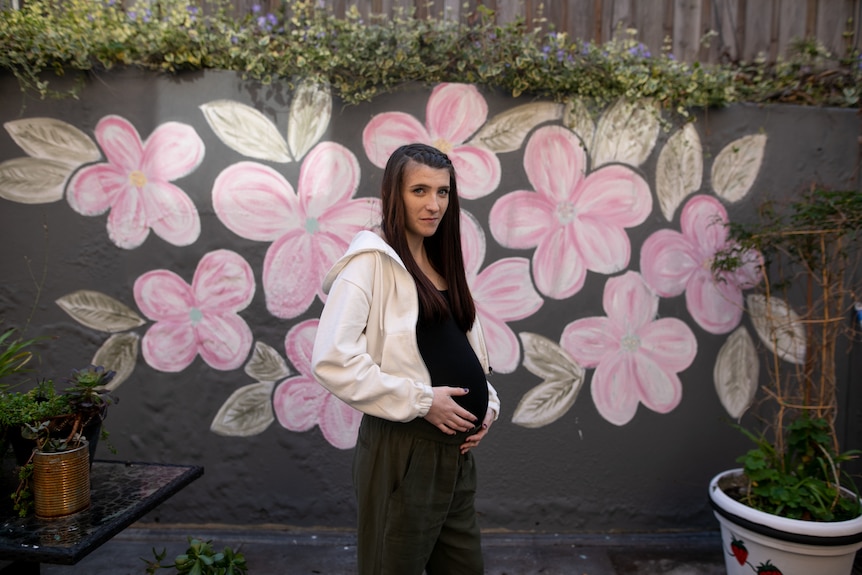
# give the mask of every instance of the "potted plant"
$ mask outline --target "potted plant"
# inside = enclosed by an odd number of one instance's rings
[[[838,380],[836,366],[855,327],[854,296],[862,286],[854,268],[862,226],[862,196],[856,191],[834,191],[813,187],[784,208],[770,202],[763,206],[757,223],[730,224],[731,246],[712,261],[716,274],[742,266],[754,249],[763,256],[761,284],[746,297],[746,309],[768,359],[768,372],[754,416],[762,424],[755,433],[741,428],[754,442],[753,448],[736,460],[744,466],[718,474],[710,483],[709,496],[721,528],[728,575],[747,573],[849,575],[856,552],[862,545],[862,506],[855,486],[844,466],[857,452],[841,450],[836,429]],[[737,381],[733,384],[743,388],[748,382]]]
[[[67,436],[57,436],[55,426],[57,420],[48,419],[36,425],[27,424],[24,436],[33,439],[36,445],[32,452],[30,460],[22,468],[20,474],[21,483],[16,493],[15,508],[23,517],[29,511],[29,499],[31,495],[36,516],[44,518],[62,517],[85,509],[90,503],[90,464],[88,442],[80,432]]]
[[[12,497],[16,511],[23,516],[30,512],[31,502],[35,502],[37,515],[44,516],[69,514],[86,507],[89,501],[89,472],[98,440],[106,433],[102,426],[109,404],[116,402],[107,387],[115,373],[100,366],[90,365],[82,369],[73,369],[62,393],[56,393],[51,380],[41,380],[32,390],[6,394],[0,406],[0,423],[12,429],[19,426],[22,445],[16,448],[19,466],[19,484]],[[53,512],[39,502],[48,500],[49,488],[63,494],[65,487],[54,487],[52,476],[77,493],[86,486],[86,497],[70,496],[70,504]],[[87,474],[81,473],[80,466],[85,464]],[[83,457],[79,452],[85,447]]]
[[[92,462],[99,439],[107,437],[107,433],[103,427],[103,422],[107,415],[108,406],[118,401],[108,387],[115,375],[115,371],[106,369],[102,366],[90,365],[82,369],[73,369],[69,377],[65,379],[66,386],[63,392],[68,408],[68,414],[63,416],[65,428],[71,436],[81,432],[90,444],[90,458]]]

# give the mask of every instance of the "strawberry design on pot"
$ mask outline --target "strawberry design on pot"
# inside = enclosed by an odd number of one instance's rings
[[[732,554],[736,559],[740,565],[744,565],[746,561],[748,556],[748,552],[743,541],[733,537],[730,545],[730,549]]]
[[[758,575],[782,575],[782,572],[768,560],[766,562],[759,565],[756,571]]]

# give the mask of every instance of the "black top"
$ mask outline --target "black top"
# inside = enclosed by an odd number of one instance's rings
[[[483,422],[488,406],[488,393],[487,382],[484,371],[464,332],[460,330],[451,314],[443,321],[424,320],[420,302],[420,313],[416,328],[419,349],[431,377],[431,386],[449,386],[467,388],[470,392],[463,396],[453,396],[456,402],[476,416],[478,426]],[[449,302],[448,291],[440,291]]]

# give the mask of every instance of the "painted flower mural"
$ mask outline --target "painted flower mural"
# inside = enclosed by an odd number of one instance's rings
[[[344,146],[330,142],[323,142],[314,147],[302,162],[297,190],[280,174],[267,166],[253,162],[240,162],[225,169],[215,180],[212,193],[215,212],[223,224],[241,237],[258,241],[272,242],[266,253],[263,269],[263,287],[269,312],[280,318],[293,318],[307,310],[317,294],[324,299],[321,289],[323,276],[346,249],[350,240],[359,230],[372,227],[379,219],[379,199],[352,199],[359,183],[360,169],[355,156]]]
[[[306,431],[317,425],[328,442],[339,449],[348,449],[355,446],[362,414],[337,398],[316,382],[311,373],[311,359],[314,340],[319,320],[308,320],[295,325],[285,337],[285,348],[287,357],[300,374],[287,378],[277,386],[273,395],[273,408],[278,421],[284,427],[292,431]]]
[[[217,250],[207,254],[199,261],[191,286],[172,271],[163,269],[151,271],[139,277],[134,284],[134,296],[138,306],[144,315],[156,323],[148,329],[142,340],[142,351],[145,361],[156,370],[167,372],[179,372],[189,366],[198,354],[211,367],[218,370],[230,370],[238,368],[249,354],[253,340],[251,329],[238,313],[251,303],[255,290],[255,284],[252,269],[242,257],[230,250]]]
[[[123,117],[111,115],[101,119],[95,129],[96,138],[108,161],[85,167],[75,174],[69,183],[67,197],[69,204],[76,212],[88,216],[95,216],[110,210],[107,223],[108,236],[119,248],[132,249],[139,247],[148,237],[150,230],[169,243],[179,246],[186,246],[195,242],[200,234],[200,220],[196,206],[184,191],[170,182],[192,173],[204,159],[204,143],[192,127],[182,123],[170,122],[160,124],[146,141],[142,141],[135,127]]]
[[[475,86],[464,84],[444,84],[435,87],[427,101],[425,125],[411,115],[400,112],[386,112],[373,117],[363,131],[363,146],[368,157],[374,165],[383,168],[392,152],[402,145],[417,142],[431,145],[448,154],[456,170],[460,196],[467,199],[475,199],[489,195],[498,187],[501,176],[501,168],[499,160],[495,154],[484,146],[465,142],[486,122],[488,111],[487,104]]]
[[[634,417],[639,403],[658,413],[668,413],[680,403],[683,388],[678,373],[689,367],[696,356],[697,342],[691,329],[682,321],[676,318],[657,318],[659,299],[637,272],[629,271],[622,275],[608,279],[604,288],[603,307],[607,316],[578,319],[566,326],[561,337],[561,345],[582,367],[595,368],[591,383],[591,392],[596,408],[605,419],[616,425],[624,425]]]
[[[733,273],[723,272],[716,276],[712,269],[712,260],[717,252],[733,247],[728,244],[727,211],[715,197],[698,195],[691,198],[684,206],[680,219],[681,231],[659,230],[646,239],[642,248],[640,265],[645,281],[661,297],[674,297],[684,292],[688,310],[697,324],[710,333],[721,334],[730,332],[739,324],[744,308],[742,291],[754,286],[760,279],[761,256],[755,252],[742,254],[747,263]]]
[[[529,317],[541,307],[543,301],[532,285],[529,272],[529,259],[515,257],[505,258],[495,261],[480,272],[486,253],[485,235],[478,221],[465,210],[461,211],[462,246],[467,277],[486,339],[491,364],[495,371],[501,373],[512,373],[518,366],[521,354],[518,339],[507,323]]]
[[[587,155],[580,141],[571,131],[559,126],[547,126],[537,130],[527,143],[524,155],[524,170],[535,191],[516,191],[507,194],[495,202],[490,215],[490,228],[493,236],[503,246],[516,249],[536,248],[532,263],[533,279],[540,292],[557,300],[572,296],[582,288],[588,270],[606,274],[616,273],[626,268],[630,260],[631,247],[625,228],[636,226],[644,221],[652,209],[652,198],[647,184],[641,176],[625,165],[607,165],[587,175]]]

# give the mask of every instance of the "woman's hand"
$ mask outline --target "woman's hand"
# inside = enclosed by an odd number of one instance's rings
[[[478,446],[480,442],[487,434],[494,419],[494,412],[489,408],[486,413],[485,419],[480,429],[477,433],[466,438],[465,443],[460,446],[460,451],[462,455],[467,453],[471,449]]]
[[[453,435],[459,431],[469,431],[476,426],[475,416],[455,402],[452,396],[462,396],[467,394],[468,390],[458,387],[432,387],[433,395],[432,404],[424,418],[446,434]]]

